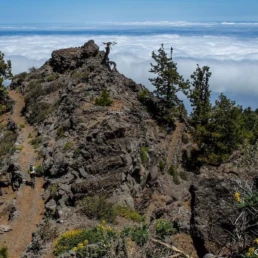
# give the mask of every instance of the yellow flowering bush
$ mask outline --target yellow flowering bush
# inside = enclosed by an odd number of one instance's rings
[[[112,239],[116,237],[116,233],[111,226],[106,226],[106,221],[102,221],[102,223],[93,229],[85,230],[78,229],[70,231],[64,233],[56,240],[55,245],[54,254],[58,256],[59,255],[68,251],[72,250],[76,252],[83,253],[87,252],[89,244],[100,243],[104,246],[101,250],[102,254],[106,252],[106,248],[110,246]],[[96,250],[96,252],[98,251],[100,250]]]
[[[127,206],[122,206],[118,205],[114,208],[116,216],[120,216],[125,218],[129,220],[135,221],[136,222],[140,222],[144,221],[144,216],[142,216],[136,211]]]

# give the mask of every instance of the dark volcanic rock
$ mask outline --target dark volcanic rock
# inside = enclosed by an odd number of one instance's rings
[[[71,69],[72,70],[82,66],[86,61],[87,58],[96,56],[98,53],[98,47],[94,42],[93,40],[86,42],[81,48],[74,48],[64,49],[53,51],[51,61],[50,59],[50,64],[55,72],[59,72],[62,73],[69,69]]]
[[[233,194],[233,190],[236,185],[236,182],[231,180],[210,178],[211,179],[204,179],[192,185],[190,190],[192,195],[192,203],[191,234],[196,248],[198,252],[199,257],[203,257],[207,253],[215,253],[226,244],[231,237],[230,233],[233,233],[234,229],[232,225],[232,221],[235,221],[239,215],[236,203]]]

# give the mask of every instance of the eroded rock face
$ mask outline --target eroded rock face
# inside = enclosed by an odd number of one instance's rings
[[[231,235],[235,229],[232,224],[237,218],[239,214],[236,203],[234,199],[233,190],[236,185],[236,181],[231,180],[212,178],[208,179],[203,179],[193,184],[190,190],[192,195],[192,205],[191,234],[198,253],[199,257],[203,257],[207,253],[216,253],[220,248],[224,247],[228,240],[232,238]]]

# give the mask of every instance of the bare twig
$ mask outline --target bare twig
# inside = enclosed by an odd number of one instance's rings
[[[191,256],[185,253],[174,246],[168,244],[156,239],[153,238],[149,239],[153,242],[160,244],[166,247],[167,248],[172,250],[180,254],[181,254],[187,258],[192,258]]]

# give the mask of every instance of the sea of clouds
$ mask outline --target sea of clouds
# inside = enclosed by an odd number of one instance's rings
[[[0,36],[0,50],[5,54],[6,58],[12,61],[14,75],[15,74],[25,71],[31,66],[39,67],[48,59],[51,57],[51,52],[56,49],[80,46],[90,39],[94,39],[97,44],[104,50],[104,46],[101,42],[114,41],[118,42],[111,51],[110,59],[116,62],[120,72],[151,89],[152,87],[148,80],[150,76],[149,70],[152,59],[151,54],[154,49],[156,52],[163,42],[165,47],[169,51],[171,45],[174,49],[173,56],[175,61],[178,65],[178,70],[187,80],[195,69],[197,64],[210,66],[212,74],[210,82],[211,88],[216,96],[221,92],[223,92],[245,106],[258,107],[257,99],[258,95],[258,38],[243,38],[223,36],[185,36],[169,34],[162,35],[132,36],[125,35],[121,36],[101,36],[92,34],[85,36],[79,35],[17,36]]]

